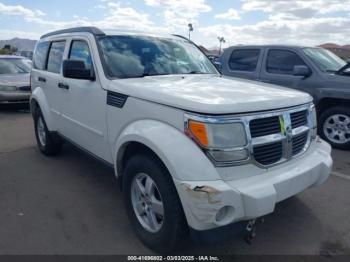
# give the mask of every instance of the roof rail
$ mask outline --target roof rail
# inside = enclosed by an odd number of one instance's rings
[[[75,28],[65,29],[52,32],[46,34],[42,36],[41,36],[40,40],[41,39],[51,36],[68,33],[90,33],[94,35],[95,36],[101,36],[105,35],[105,33],[99,29],[95,27],[77,27]]]

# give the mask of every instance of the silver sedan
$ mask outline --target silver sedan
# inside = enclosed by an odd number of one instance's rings
[[[0,58],[0,104],[7,103],[28,103],[31,94],[30,79],[31,61],[27,58],[16,56],[1,55]]]

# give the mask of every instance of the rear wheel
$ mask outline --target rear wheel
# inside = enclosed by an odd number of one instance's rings
[[[127,163],[124,174],[123,185],[126,208],[132,225],[136,233],[143,243],[150,248],[161,253],[168,252],[175,249],[181,241],[186,237],[187,231],[187,224],[177,192],[169,173],[161,161],[153,156],[143,154],[139,154],[132,157]]]
[[[346,150],[350,149],[350,109],[342,106],[334,107],[327,110],[322,113],[320,119],[320,133],[321,137],[331,144],[335,148],[342,149],[346,149]]]
[[[59,138],[55,137],[54,133],[50,132],[47,128],[44,118],[40,109],[37,109],[34,116],[35,133],[38,147],[42,153],[49,156],[56,155],[60,152],[62,147],[62,143]]]

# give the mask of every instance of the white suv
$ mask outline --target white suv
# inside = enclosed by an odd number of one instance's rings
[[[31,74],[32,91],[31,108],[34,119],[37,142],[40,149],[46,155],[58,154],[64,141],[70,142],[113,167],[125,194],[126,210],[137,235],[149,247],[158,251],[166,251],[175,247],[189,231],[201,236],[211,236],[226,226],[242,221],[250,221],[250,225],[257,218],[273,212],[277,203],[298,193],[307,188],[322,184],[328,177],[332,168],[331,149],[329,145],[317,137],[315,110],[311,97],[307,94],[285,88],[239,79],[222,77],[211,62],[193,43],[179,36],[116,31],[104,32],[96,28],[86,27],[57,31],[43,36],[37,45],[34,56],[34,67]]]

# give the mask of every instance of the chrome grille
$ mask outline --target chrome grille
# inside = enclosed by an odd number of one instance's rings
[[[310,111],[305,107],[301,107],[298,109],[293,109],[254,117],[250,119],[249,126],[252,142],[252,158],[258,165],[265,166],[273,165],[287,160],[303,152],[310,141],[309,132],[310,128],[309,124]]]
[[[279,117],[277,116],[272,116],[274,117],[270,117],[257,119],[250,121],[250,127],[251,137],[254,138],[263,136],[268,135],[275,134],[280,132],[280,126]]]

